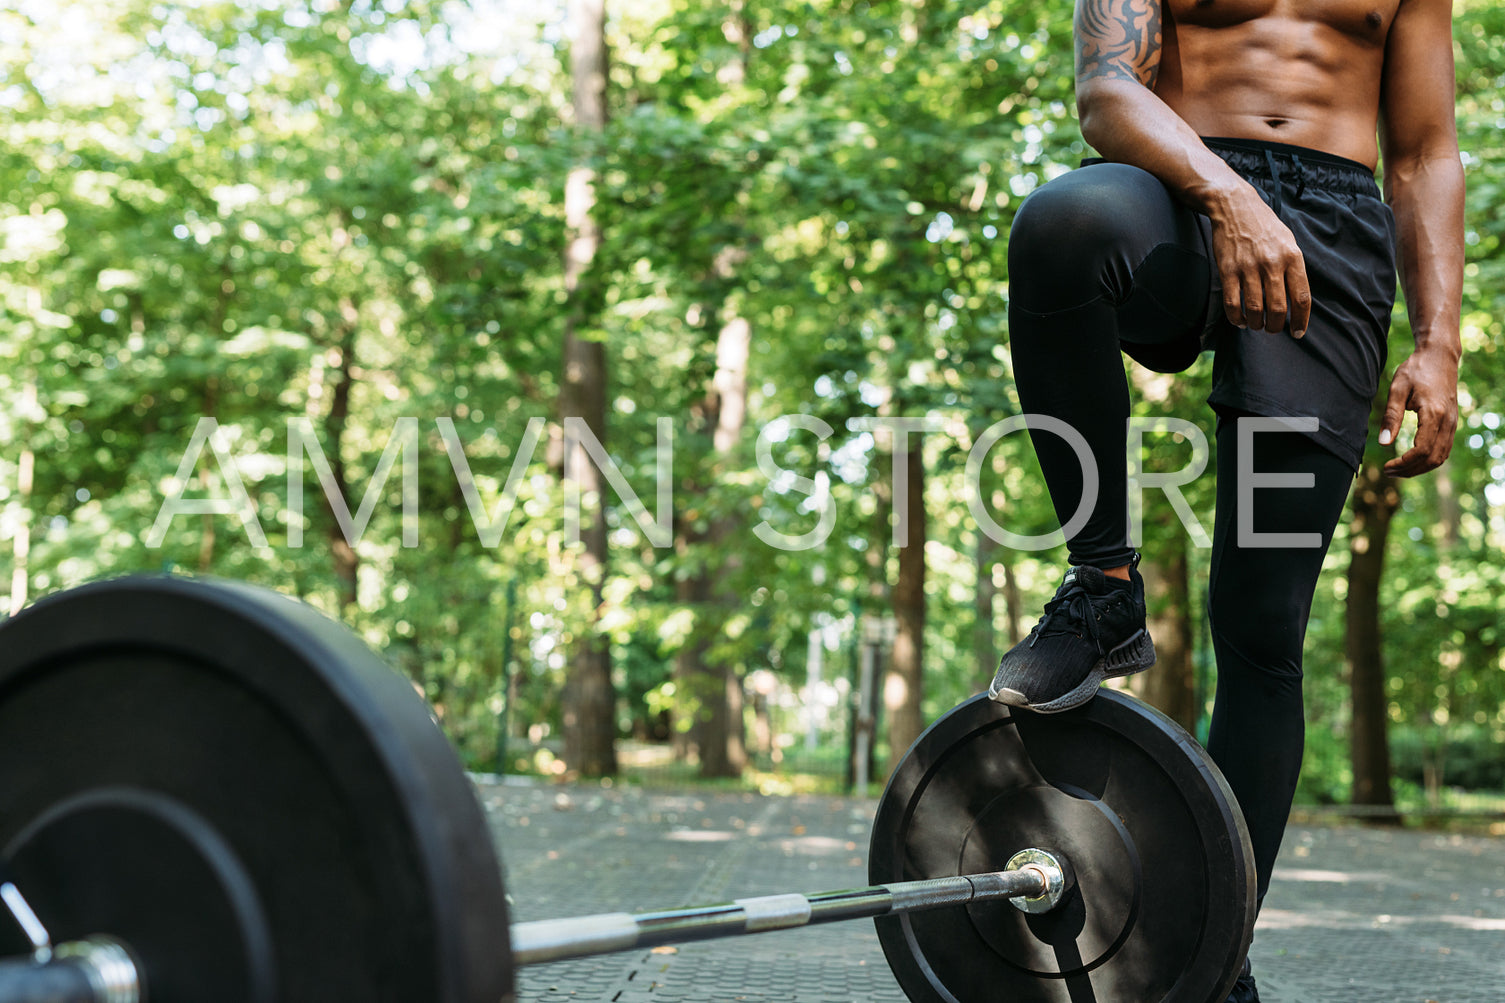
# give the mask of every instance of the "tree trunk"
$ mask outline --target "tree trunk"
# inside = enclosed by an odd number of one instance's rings
[[[591,461],[582,443],[566,439],[562,468],[562,481],[577,486],[581,500],[581,549],[574,560],[574,585],[587,591],[586,621],[573,638],[563,697],[563,756],[568,767],[586,777],[616,774],[615,723],[616,702],[608,641],[598,630],[608,566],[608,543],[603,476]],[[594,170],[582,164],[569,171],[564,192],[567,238],[563,280],[569,300],[563,343],[560,418],[579,418],[602,445],[606,443],[607,369],[604,341],[585,330],[599,314],[599,293],[587,280],[602,238],[595,211]],[[606,125],[607,60],[604,0],[569,0],[574,121],[583,134],[600,134]]]
[[[975,553],[977,590],[975,600],[974,635],[973,645],[975,666],[986,681],[996,669],[999,656],[1019,642],[1022,616],[1022,600],[1014,571],[1014,555],[979,526]],[[979,480],[975,488],[982,499],[991,498],[996,509],[1006,505],[1000,477],[1002,470],[1001,460],[995,458],[979,470]],[[1000,644],[995,624],[998,600],[1001,593],[1005,618],[1004,632],[1005,642]],[[970,440],[975,443],[987,432],[987,426],[979,418],[970,430]],[[995,566],[1002,571],[1002,583],[995,583]]]
[[[223,331],[228,317],[234,288],[232,258],[227,255],[222,262],[220,270],[221,282],[210,324],[210,330]],[[202,516],[197,572],[205,576],[212,571],[216,543],[215,514],[206,512]],[[218,417],[219,378],[211,373],[206,381],[202,416]],[[207,488],[208,480],[206,472],[200,472],[201,480]],[[204,458],[204,465],[200,470],[207,471],[207,458]]]
[[[897,628],[892,655],[884,686],[885,706],[889,721],[890,773],[921,733],[924,725],[922,707],[923,689],[924,635],[926,616],[925,577],[925,550],[928,529],[924,498],[925,477],[922,436],[909,436],[904,482],[894,484],[895,495],[904,491],[908,509],[902,530],[903,545],[899,551],[897,580],[892,593],[892,604]]]
[[[35,453],[29,446],[23,446],[18,461],[17,487],[18,519],[13,542],[13,565],[9,612],[13,617],[24,609],[29,597],[29,560],[33,517],[30,507],[34,487]],[[36,381],[28,381],[24,384],[18,418],[24,431],[30,427],[38,411],[38,394]],[[23,435],[22,443],[30,442],[30,435]]]
[[[974,554],[975,577],[974,616],[972,646],[973,652],[972,667],[981,679],[993,673],[1000,652],[995,637],[995,607],[998,590],[993,581],[993,568],[1000,546],[985,532],[978,529]]]
[[[708,658],[712,635],[720,635],[727,613],[737,602],[718,581],[740,563],[731,544],[742,524],[737,517],[712,515],[705,519],[690,519],[681,527],[677,543],[682,554],[703,548],[711,559],[695,561],[695,569],[679,587],[680,599],[696,609],[697,633],[675,659],[676,698],[691,719],[675,728],[675,752],[680,758],[692,752],[698,759],[702,778],[741,777],[747,763],[742,677],[736,662],[714,662]],[[724,297],[715,315],[720,321],[716,350],[716,366],[702,402],[694,410],[699,427],[710,430],[712,448],[704,466],[707,475],[690,484],[688,494],[700,498],[708,497],[717,474],[726,467],[743,434],[746,419],[748,366],[751,343],[751,326],[738,312],[731,297]],[[745,15],[742,0],[730,0],[722,25],[724,36],[737,50],[718,72],[718,79],[730,92],[743,85],[753,31]],[[722,248],[713,262],[712,274],[727,285],[734,283],[747,256],[745,249],[735,242]]]
[[[713,470],[730,462],[731,456],[742,436],[746,418],[748,367],[751,344],[751,325],[727,306],[717,345],[717,364],[710,395],[714,402]],[[746,754],[741,675],[735,662],[705,665],[709,701],[698,739],[701,759],[700,774],[706,777],[740,777],[746,766]],[[732,608],[735,599],[715,579],[736,568],[739,562],[732,545],[741,521],[734,516],[712,518],[708,542],[713,553],[726,556],[716,569],[707,569],[707,597],[724,609]],[[728,269],[743,257],[739,252],[726,256]]]
[[[1016,645],[1023,639],[1023,598],[1014,569],[1013,559],[1010,555],[1003,560],[1004,577],[1003,592],[1006,615],[1006,622],[1009,647]]]
[[[1346,614],[1346,651],[1352,698],[1351,760],[1353,776],[1352,803],[1392,807],[1391,768],[1387,730],[1388,702],[1385,692],[1386,675],[1383,658],[1379,595],[1388,531],[1401,499],[1396,480],[1385,474],[1379,461],[1365,462],[1353,492]]]
[[[883,723],[884,679],[891,660],[895,624],[892,619],[892,598],[887,571],[891,529],[889,524],[893,503],[891,436],[880,429],[875,435],[873,496],[874,510],[868,546],[863,556],[867,578],[867,615],[877,619],[870,666],[869,691],[863,692],[859,677],[859,726],[863,729],[865,749],[860,768],[855,757],[853,763],[854,779],[859,774],[870,779],[877,776],[878,740]],[[854,737],[853,756],[858,753]]]
[[[702,747],[701,776],[739,778],[747,765],[746,737],[743,717],[745,704],[742,677],[735,665],[724,665],[721,670],[722,691],[707,729],[706,739]]]
[[[200,575],[208,575],[213,569],[213,562],[216,538],[214,513],[207,512],[202,515],[199,553],[197,565],[197,570]],[[202,414],[206,416],[217,416],[218,378],[210,374],[207,380]],[[208,482],[207,469],[209,464],[208,457],[201,453],[200,479],[207,488]]]
[[[1430,477],[1437,495],[1438,517],[1438,549],[1446,555],[1456,548],[1462,534],[1462,510],[1450,466],[1445,464],[1431,473]]]
[[[718,580],[739,564],[731,546],[741,522],[736,518],[689,510],[679,526],[677,544],[681,557],[688,557],[697,567],[676,586],[677,598],[696,612],[696,629],[675,659],[676,700],[685,719],[675,730],[676,755],[696,757],[703,777],[740,777],[746,765],[746,754],[741,675],[736,664],[710,661],[708,655],[734,601]],[[694,410],[698,426],[711,429],[711,450],[703,465],[707,473],[691,486],[689,494],[703,499],[708,494],[707,483],[728,463],[745,426],[748,363],[751,343],[751,326],[728,306],[721,313],[727,318],[718,335],[716,368],[705,397]],[[742,255],[729,253],[721,257],[727,266]]]
[[[1146,561],[1143,567],[1147,604],[1151,613],[1148,626],[1155,645],[1157,660],[1151,668],[1133,678],[1132,689],[1146,702],[1160,710],[1190,732],[1194,732],[1199,710],[1195,705],[1196,688],[1189,574],[1185,533],[1170,532],[1164,536],[1172,542],[1169,548],[1155,562]]]
[[[1460,662],[1447,657],[1459,652],[1443,652],[1440,662],[1439,690],[1440,696],[1430,731],[1432,737],[1423,746],[1424,789],[1428,806],[1437,809],[1441,803],[1443,786],[1446,779],[1446,765],[1453,708],[1451,701]],[[1439,575],[1445,578],[1462,536],[1462,509],[1453,478],[1451,465],[1445,464],[1431,473],[1429,479],[1436,493],[1437,512],[1436,541]]]
[[[703,737],[700,719],[710,694],[705,691],[708,672],[705,655],[709,642],[705,620],[709,585],[707,575],[698,571],[686,575],[675,584],[675,599],[678,604],[693,611],[694,619],[690,635],[674,656],[672,679],[675,687],[672,704],[673,721],[671,742],[675,760],[700,764],[700,743]],[[679,559],[688,563],[695,561],[694,548],[704,540],[704,534],[694,532],[693,522],[698,513],[692,509],[682,513],[676,539],[676,551]],[[691,488],[690,493],[701,500],[705,491],[698,485]]]
[[[344,433],[349,417],[351,390],[354,382],[353,371],[359,316],[359,304],[345,296],[339,303],[340,317],[336,329],[334,373],[330,407],[324,422],[325,443],[334,486],[349,511],[355,511],[343,454]],[[330,520],[328,535],[337,587],[337,604],[342,613],[355,606],[358,599],[357,582],[359,567],[359,556],[346,538],[330,499],[321,491]]]

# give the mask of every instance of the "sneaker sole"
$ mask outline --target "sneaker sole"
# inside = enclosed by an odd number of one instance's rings
[[[1023,694],[1011,688],[989,688],[989,697],[996,702],[1045,714],[1064,712],[1083,705],[1091,699],[1105,679],[1128,676],[1148,668],[1154,664],[1156,658],[1152,640],[1147,630],[1141,630],[1111,650],[1093,666],[1081,683],[1065,694],[1049,701],[1033,703]]]
[[[1100,665],[1105,678],[1125,677],[1147,669],[1155,663],[1157,657],[1151,638],[1146,628],[1140,631],[1106,654]]]

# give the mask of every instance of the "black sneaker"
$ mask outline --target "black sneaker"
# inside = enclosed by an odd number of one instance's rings
[[[1246,958],[1242,971],[1232,991],[1228,997],[1225,1003],[1261,1003],[1252,973],[1252,967],[1250,961]]]
[[[988,693],[994,701],[1046,713],[1066,711],[1089,701],[1105,678],[1128,675],[1146,669],[1156,661],[1153,645],[1147,630],[1143,580],[1137,571],[1138,554],[1130,565],[1128,584],[1111,583],[1098,567],[1072,566],[1030,636],[1003,655]]]

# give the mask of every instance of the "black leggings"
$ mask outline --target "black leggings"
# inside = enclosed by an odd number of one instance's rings
[[[1174,200],[1153,176],[1122,165],[1101,165],[1066,174],[1032,195],[1019,210],[1010,239],[1010,339],[1015,376],[1023,412],[1062,419],[1081,433],[1097,462],[1101,482],[1096,505],[1085,528],[1068,539],[1071,561],[1107,568],[1127,563],[1133,553],[1127,537],[1125,452],[1129,397],[1120,349],[1159,371],[1180,371],[1196,360],[1207,318],[1222,307],[1209,302],[1211,264],[1198,217]],[[1302,649],[1314,589],[1328,545],[1352,483],[1352,466],[1299,431],[1261,431],[1251,434],[1245,490],[1239,495],[1242,451],[1236,415],[1223,414],[1217,428],[1217,507],[1210,572],[1209,612],[1219,673],[1208,749],[1229,781],[1248,821],[1256,858],[1260,899],[1266,893],[1292,800],[1303,754]],[[1057,435],[1032,432],[1032,439],[1062,524],[1072,516],[1082,496],[1081,466],[1074,449]],[[1311,487],[1259,486],[1276,474],[1302,474]],[[1271,540],[1271,534],[1306,534],[1303,540]],[[1240,524],[1254,536],[1241,546]]]
[[[1235,793],[1248,823],[1257,865],[1259,899],[1266,894],[1301,769],[1305,727],[1301,684],[1303,643],[1315,588],[1332,534],[1352,486],[1353,472],[1346,462],[1297,431],[1262,431],[1252,436],[1252,470],[1256,479],[1279,474],[1307,475],[1311,488],[1266,487],[1239,492],[1240,452],[1236,422],[1220,420],[1217,432],[1217,503],[1207,605],[1218,678],[1208,748]],[[1308,534],[1312,541],[1301,546],[1239,546],[1240,521],[1246,510],[1257,542],[1266,543],[1273,534]]]

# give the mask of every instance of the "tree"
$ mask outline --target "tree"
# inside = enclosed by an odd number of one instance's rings
[[[716,481],[735,469],[747,417],[752,325],[739,309],[740,269],[748,263],[750,234],[739,213],[728,212],[733,218],[723,221],[726,240],[715,252],[704,286],[714,299],[705,312],[716,331],[713,366],[702,399],[691,407],[691,426],[698,439],[692,461],[700,468],[684,482],[690,508],[679,521],[677,545],[682,556],[691,557],[678,584],[678,596],[695,611],[697,623],[688,642],[677,653],[674,671],[684,732],[679,736],[698,759],[702,777],[740,777],[747,764],[743,719],[743,679],[723,633],[738,600],[731,586],[739,562],[735,540],[749,530],[745,520],[731,509],[714,504],[711,495]],[[744,91],[753,32],[741,0],[733,0],[724,13],[720,32],[730,48],[716,80],[725,88],[725,103],[732,107],[748,99]],[[747,186],[740,171],[718,173],[731,205]]]
[[[1194,734],[1201,711],[1195,700],[1197,692],[1194,658],[1189,556],[1186,537],[1173,516],[1156,520],[1162,524],[1165,543],[1143,570],[1150,616],[1148,626],[1155,645],[1156,662],[1149,670],[1134,678],[1137,695]]]
[[[889,662],[885,692],[889,724],[890,769],[894,768],[924,730],[923,702],[926,662],[925,631],[928,605],[926,597],[928,520],[925,493],[925,452],[920,435],[910,435],[903,455],[903,476],[894,480],[895,499],[903,497],[903,507],[897,512],[899,540],[897,574],[891,594],[892,610],[897,628]]]
[[[1345,651],[1353,702],[1351,750],[1353,777],[1352,801],[1356,804],[1394,807],[1387,725],[1388,709],[1381,623],[1380,591],[1390,527],[1401,500],[1397,482],[1384,472],[1381,461],[1366,457],[1351,499],[1351,510]]]
[[[609,551],[605,477],[586,451],[586,433],[603,445],[607,442],[607,367],[605,343],[597,324],[601,300],[600,277],[591,272],[602,238],[596,217],[595,170],[588,162],[571,167],[565,187],[567,236],[563,284],[569,299],[564,339],[559,415],[566,425],[562,471],[563,484],[581,494],[580,529],[582,546],[574,552],[569,569],[574,586],[584,591],[587,609],[580,632],[575,636],[563,700],[564,761],[585,776],[608,776],[618,771],[615,751],[616,703],[609,643],[599,630],[609,566]],[[570,0],[572,104],[577,129],[587,137],[603,132],[607,123],[606,92],[608,76],[604,0]],[[584,427],[579,433],[568,431],[575,420]]]

